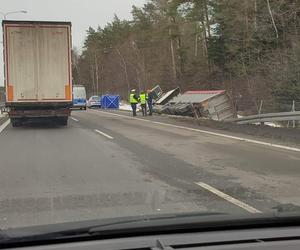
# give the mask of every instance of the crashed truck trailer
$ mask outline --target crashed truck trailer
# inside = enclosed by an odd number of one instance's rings
[[[189,116],[202,117],[220,121],[236,118],[236,111],[234,107],[233,103],[230,97],[225,90],[201,90],[199,91],[188,91],[183,94],[177,96],[170,100],[166,105],[156,108],[155,110],[160,113],[175,115]]]

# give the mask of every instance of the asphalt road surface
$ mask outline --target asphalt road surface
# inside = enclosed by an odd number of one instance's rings
[[[300,150],[296,148],[282,147],[247,138],[238,137],[217,131],[207,131],[184,126],[166,118],[148,117],[144,121],[140,115],[136,120],[127,112],[88,110],[86,111],[73,111],[67,127],[57,127],[50,124],[28,124],[19,128],[13,128],[8,121],[0,126],[0,227],[5,228],[84,220],[136,215],[212,211],[234,214],[246,214],[263,212],[300,210]]]

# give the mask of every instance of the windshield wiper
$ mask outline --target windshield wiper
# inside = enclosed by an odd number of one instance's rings
[[[121,218],[105,219],[101,221],[90,221],[74,223],[67,223],[55,225],[44,226],[20,229],[14,229],[3,231],[3,235],[2,240],[0,237],[0,248],[8,245],[14,243],[39,242],[43,241],[81,238],[97,236],[108,237],[106,236],[119,235],[125,233],[132,233],[146,231],[151,231],[155,228],[179,224],[188,224],[192,222],[194,223],[203,221],[203,218],[209,217],[222,216],[227,215],[223,213],[209,212],[203,212],[205,213],[179,214],[155,215],[140,216]]]
[[[96,234],[107,235],[113,233],[132,233],[141,232],[146,230],[149,232],[155,230],[159,228],[170,228],[170,226],[181,225],[183,226],[191,223],[195,224],[203,222],[204,218],[208,218],[212,219],[211,216],[229,216],[225,213],[211,212],[204,212],[202,213],[176,214],[165,215],[157,216],[143,216],[139,219],[128,221],[105,224],[101,225],[97,227],[94,227],[89,230],[89,234],[96,235]]]

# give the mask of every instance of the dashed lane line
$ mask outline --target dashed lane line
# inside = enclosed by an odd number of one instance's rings
[[[113,137],[99,130],[95,129],[94,131],[102,135],[107,138],[113,140],[111,139],[115,139]]]
[[[79,122],[79,120],[73,117],[69,117],[76,122]]]
[[[250,213],[262,213],[261,211],[239,200],[235,198],[234,198],[227,194],[222,192],[219,190],[203,182],[197,182],[195,184],[211,192],[229,202],[249,212]]]
[[[132,117],[125,115],[117,114],[104,111],[92,111],[94,112],[98,112],[114,116],[123,117],[130,119],[133,119],[142,121],[155,124],[172,127],[175,128],[183,129],[191,131],[198,132],[205,134],[221,137],[229,139],[257,144],[271,147],[276,148],[288,150],[298,152],[300,152],[300,148],[292,147],[276,144],[271,143],[257,140],[249,139],[241,137],[233,136],[225,134],[207,131],[205,130],[197,129],[166,123],[149,120],[140,118]]]
[[[0,134],[10,123],[10,119],[9,119],[3,123],[0,127]]]

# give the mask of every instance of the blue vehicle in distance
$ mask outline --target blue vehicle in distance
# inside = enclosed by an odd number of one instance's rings
[[[82,85],[73,85],[73,108],[77,108],[86,110],[87,105],[86,94],[86,90],[84,86]]]

